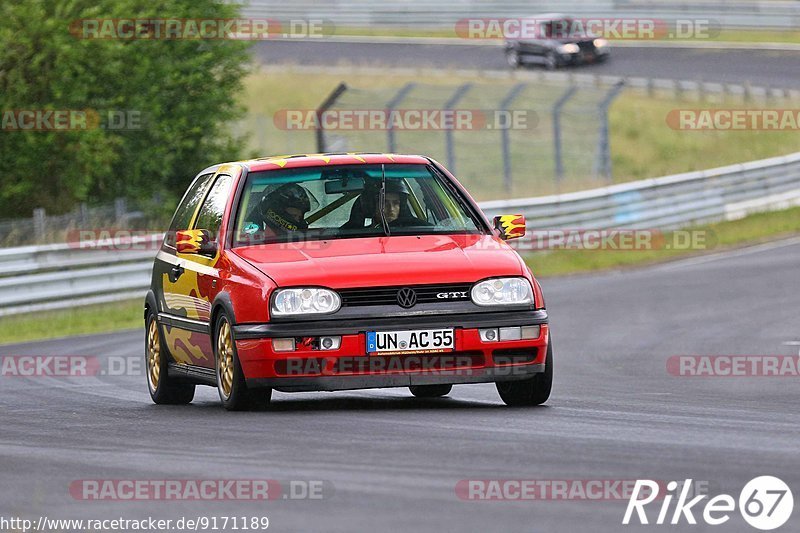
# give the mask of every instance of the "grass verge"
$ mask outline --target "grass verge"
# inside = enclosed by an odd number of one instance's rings
[[[340,109],[382,109],[401,87],[412,81],[420,84],[403,100],[404,108],[441,109],[456,87],[467,82],[474,85],[458,106],[463,109],[498,110],[503,98],[517,82],[510,71],[505,79],[461,71],[375,71],[346,67],[342,73],[296,69],[290,65],[256,72],[247,78],[243,103],[250,113],[241,127],[250,134],[249,152],[254,156],[317,152],[314,129],[281,129],[281,110],[299,110],[306,114],[317,107],[342,80],[350,86],[336,105]],[[608,91],[583,84],[565,108],[562,129],[565,179],[556,182],[554,174],[552,107],[567,88],[562,84],[531,81],[515,102],[514,108],[527,113],[528,126],[510,131],[510,156],[514,185],[509,193],[504,188],[500,132],[489,129],[453,132],[456,174],[477,200],[535,196],[586,189],[607,185],[605,180],[593,177],[599,126],[597,104]],[[682,100],[660,92],[653,96],[631,89],[622,91],[609,110],[610,138],[614,182],[618,183],[744,162],[800,151],[800,137],[793,131],[687,131],[670,128],[665,118],[675,109],[793,107],[796,103],[755,101],[745,104],[731,97],[711,104]],[[350,130],[326,132],[331,151],[385,151],[388,144],[386,130]],[[406,131],[396,131],[396,152],[425,153],[448,165],[444,131]]]
[[[657,250],[641,251],[577,251],[561,250],[526,255],[525,259],[538,277],[545,277],[648,265],[684,257],[800,234],[800,207],[773,212],[755,214],[739,220],[706,225],[690,229],[698,231],[704,231],[713,236],[710,240],[715,245],[708,250],[696,251]],[[108,333],[142,326],[142,301],[138,299],[107,304],[102,304],[67,310],[50,311],[3,318],[0,322],[0,344],[6,344],[93,333]]]
[[[3,317],[0,321],[0,344],[7,344],[79,335],[110,332],[142,327],[143,321],[143,299],[136,299],[61,310],[54,310]]]
[[[693,256],[717,252],[732,248],[800,234],[800,206],[784,210],[753,214],[742,219],[686,228],[682,232],[688,231],[704,237],[705,246],[699,246],[692,249],[675,249],[623,250],[601,250],[561,249],[525,254],[524,259],[537,277],[545,277],[642,266]],[[665,242],[672,242],[671,234],[666,233]]]

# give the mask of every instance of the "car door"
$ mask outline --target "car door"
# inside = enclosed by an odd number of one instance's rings
[[[189,228],[210,186],[214,172],[202,174],[196,177],[179,203],[154,263],[152,285],[158,301],[159,311],[158,320],[162,328],[162,337],[175,341],[175,335],[171,331],[173,327],[173,318],[179,319],[191,317],[189,312],[178,298],[172,283],[177,280],[178,264],[176,253],[176,235],[179,230]],[[189,358],[180,350],[175,350],[175,359],[181,363],[189,363]],[[172,351],[175,342],[170,342],[168,345]]]
[[[170,268],[162,274],[162,284],[166,310],[164,336],[171,354],[177,363],[209,368],[214,368],[214,359],[210,336],[210,313],[218,276],[216,265],[220,252],[218,235],[233,182],[233,177],[229,171],[219,171],[213,178],[210,185],[190,220],[182,227],[175,227],[175,253],[169,258]],[[211,253],[198,247],[193,251],[185,244],[195,238],[199,242],[202,235],[207,241],[203,244],[213,243],[216,249]]]

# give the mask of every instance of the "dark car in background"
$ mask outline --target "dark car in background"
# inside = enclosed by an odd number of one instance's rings
[[[541,64],[550,71],[563,66],[607,61],[609,54],[609,47],[606,39],[581,31],[581,22],[560,14],[547,14],[532,17],[526,20],[528,30],[518,39],[507,39],[505,45],[505,55],[508,63],[513,69],[528,64]]]

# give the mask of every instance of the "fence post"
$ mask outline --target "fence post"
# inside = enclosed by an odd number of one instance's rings
[[[621,80],[610,89],[599,105],[600,125],[600,130],[594,172],[596,178],[599,174],[608,181],[611,181],[611,162],[608,119],[608,108],[612,102],[624,87],[625,81]]]
[[[449,171],[455,173],[455,160],[454,147],[453,132],[452,128],[445,129],[446,151]],[[449,100],[445,103],[444,108],[446,110],[452,110],[458,102],[468,91],[473,86],[469,83],[465,83],[457,88]]]
[[[46,212],[44,208],[35,208],[33,211],[33,220],[34,236],[37,242],[41,242],[45,239],[46,227]]]
[[[501,138],[501,144],[503,160],[504,174],[504,184],[506,193],[510,194],[512,190],[512,175],[510,145],[510,136],[509,129],[513,123],[513,119],[509,117],[509,123],[505,125],[507,127],[500,126]],[[501,102],[500,107],[500,111],[508,111],[508,108],[524,89],[526,85],[525,83],[518,83],[512,88]]]
[[[749,80],[745,80],[744,84],[743,85],[743,98],[745,103],[751,102],[752,98],[752,88],[751,84]]]
[[[115,211],[115,220],[118,225],[124,225],[126,222],[125,217],[126,219],[127,207],[127,202],[125,198],[116,198],[114,203]]]
[[[395,109],[411,90],[416,86],[416,82],[409,82],[400,89],[386,105],[387,117],[388,122],[387,127],[387,144],[388,152],[392,153],[396,152],[396,145],[395,132],[393,126],[393,114]]]
[[[317,120],[316,127],[316,134],[317,150],[320,154],[326,152],[324,132],[324,128],[322,126],[322,116],[324,112],[328,110],[347,89],[347,85],[343,82],[338,85],[320,105],[316,111],[316,116]]]
[[[555,103],[552,110],[552,116],[554,144],[555,175],[557,183],[561,182],[564,174],[561,137],[561,113],[563,108],[566,103],[574,94],[577,90],[577,86],[570,86]]]

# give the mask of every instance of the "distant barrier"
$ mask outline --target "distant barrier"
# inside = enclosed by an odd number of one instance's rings
[[[692,2],[672,0],[577,0],[570,2],[568,7],[562,2],[527,0],[491,0],[473,1],[409,0],[390,2],[379,0],[298,0],[291,2],[276,0],[250,0],[244,2],[243,16],[261,17],[279,20],[304,19],[323,19],[341,27],[391,26],[409,28],[453,27],[457,21],[469,17],[509,18],[531,16],[542,13],[567,11],[567,15],[574,17],[630,18],[643,17],[671,21],[683,19],[712,19],[725,27],[794,29],[800,26],[800,5],[796,2],[784,0],[706,0],[702,2]]]

